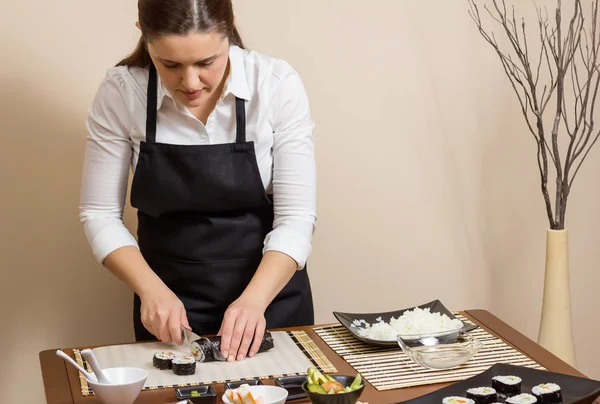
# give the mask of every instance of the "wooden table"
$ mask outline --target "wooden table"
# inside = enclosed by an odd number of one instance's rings
[[[100,403],[95,397],[85,397],[81,395],[77,370],[55,354],[56,349],[40,352],[40,361],[46,396],[47,404],[89,404]],[[491,333],[496,335],[535,360],[550,371],[585,377],[585,376],[487,311],[481,310],[470,310],[460,313]],[[449,384],[439,384],[379,392],[368,383],[360,400],[372,404],[382,404],[406,400],[423,395],[444,387]],[[313,327],[299,327],[307,333],[335,366],[340,374],[356,374],[355,370],[325,344],[313,331]],[[142,391],[135,404],[164,404],[178,401],[173,389],[153,391]],[[213,385],[219,398],[216,403],[222,403],[220,396],[223,392],[223,385]],[[307,403],[309,400],[298,400],[297,403]],[[272,384],[270,380],[264,384]],[[600,400],[595,402],[600,404]]]

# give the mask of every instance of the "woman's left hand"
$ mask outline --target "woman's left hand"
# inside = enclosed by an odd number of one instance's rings
[[[264,313],[266,309],[264,303],[256,301],[249,297],[243,295],[231,304],[225,313],[221,328],[218,333],[221,337],[221,352],[230,363],[235,360],[242,361],[246,356],[253,357],[257,353],[264,335],[266,324]]]

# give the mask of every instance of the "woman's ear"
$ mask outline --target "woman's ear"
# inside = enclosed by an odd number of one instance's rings
[[[141,26],[138,20],[136,23],[137,24],[135,24],[137,28],[141,30]]]

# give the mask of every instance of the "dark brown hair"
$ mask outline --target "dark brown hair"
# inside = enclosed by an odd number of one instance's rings
[[[243,42],[235,25],[233,9],[231,0],[138,0],[139,23],[141,27],[142,35],[135,50],[127,57],[118,63],[117,66],[128,66],[147,67],[151,61],[147,48],[147,42],[162,34],[186,35],[190,33],[219,33],[228,38],[231,44],[244,48]]]

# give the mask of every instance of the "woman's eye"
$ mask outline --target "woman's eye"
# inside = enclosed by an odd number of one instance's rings
[[[172,65],[164,64],[165,67],[169,69],[173,69],[179,66],[177,65]]]

